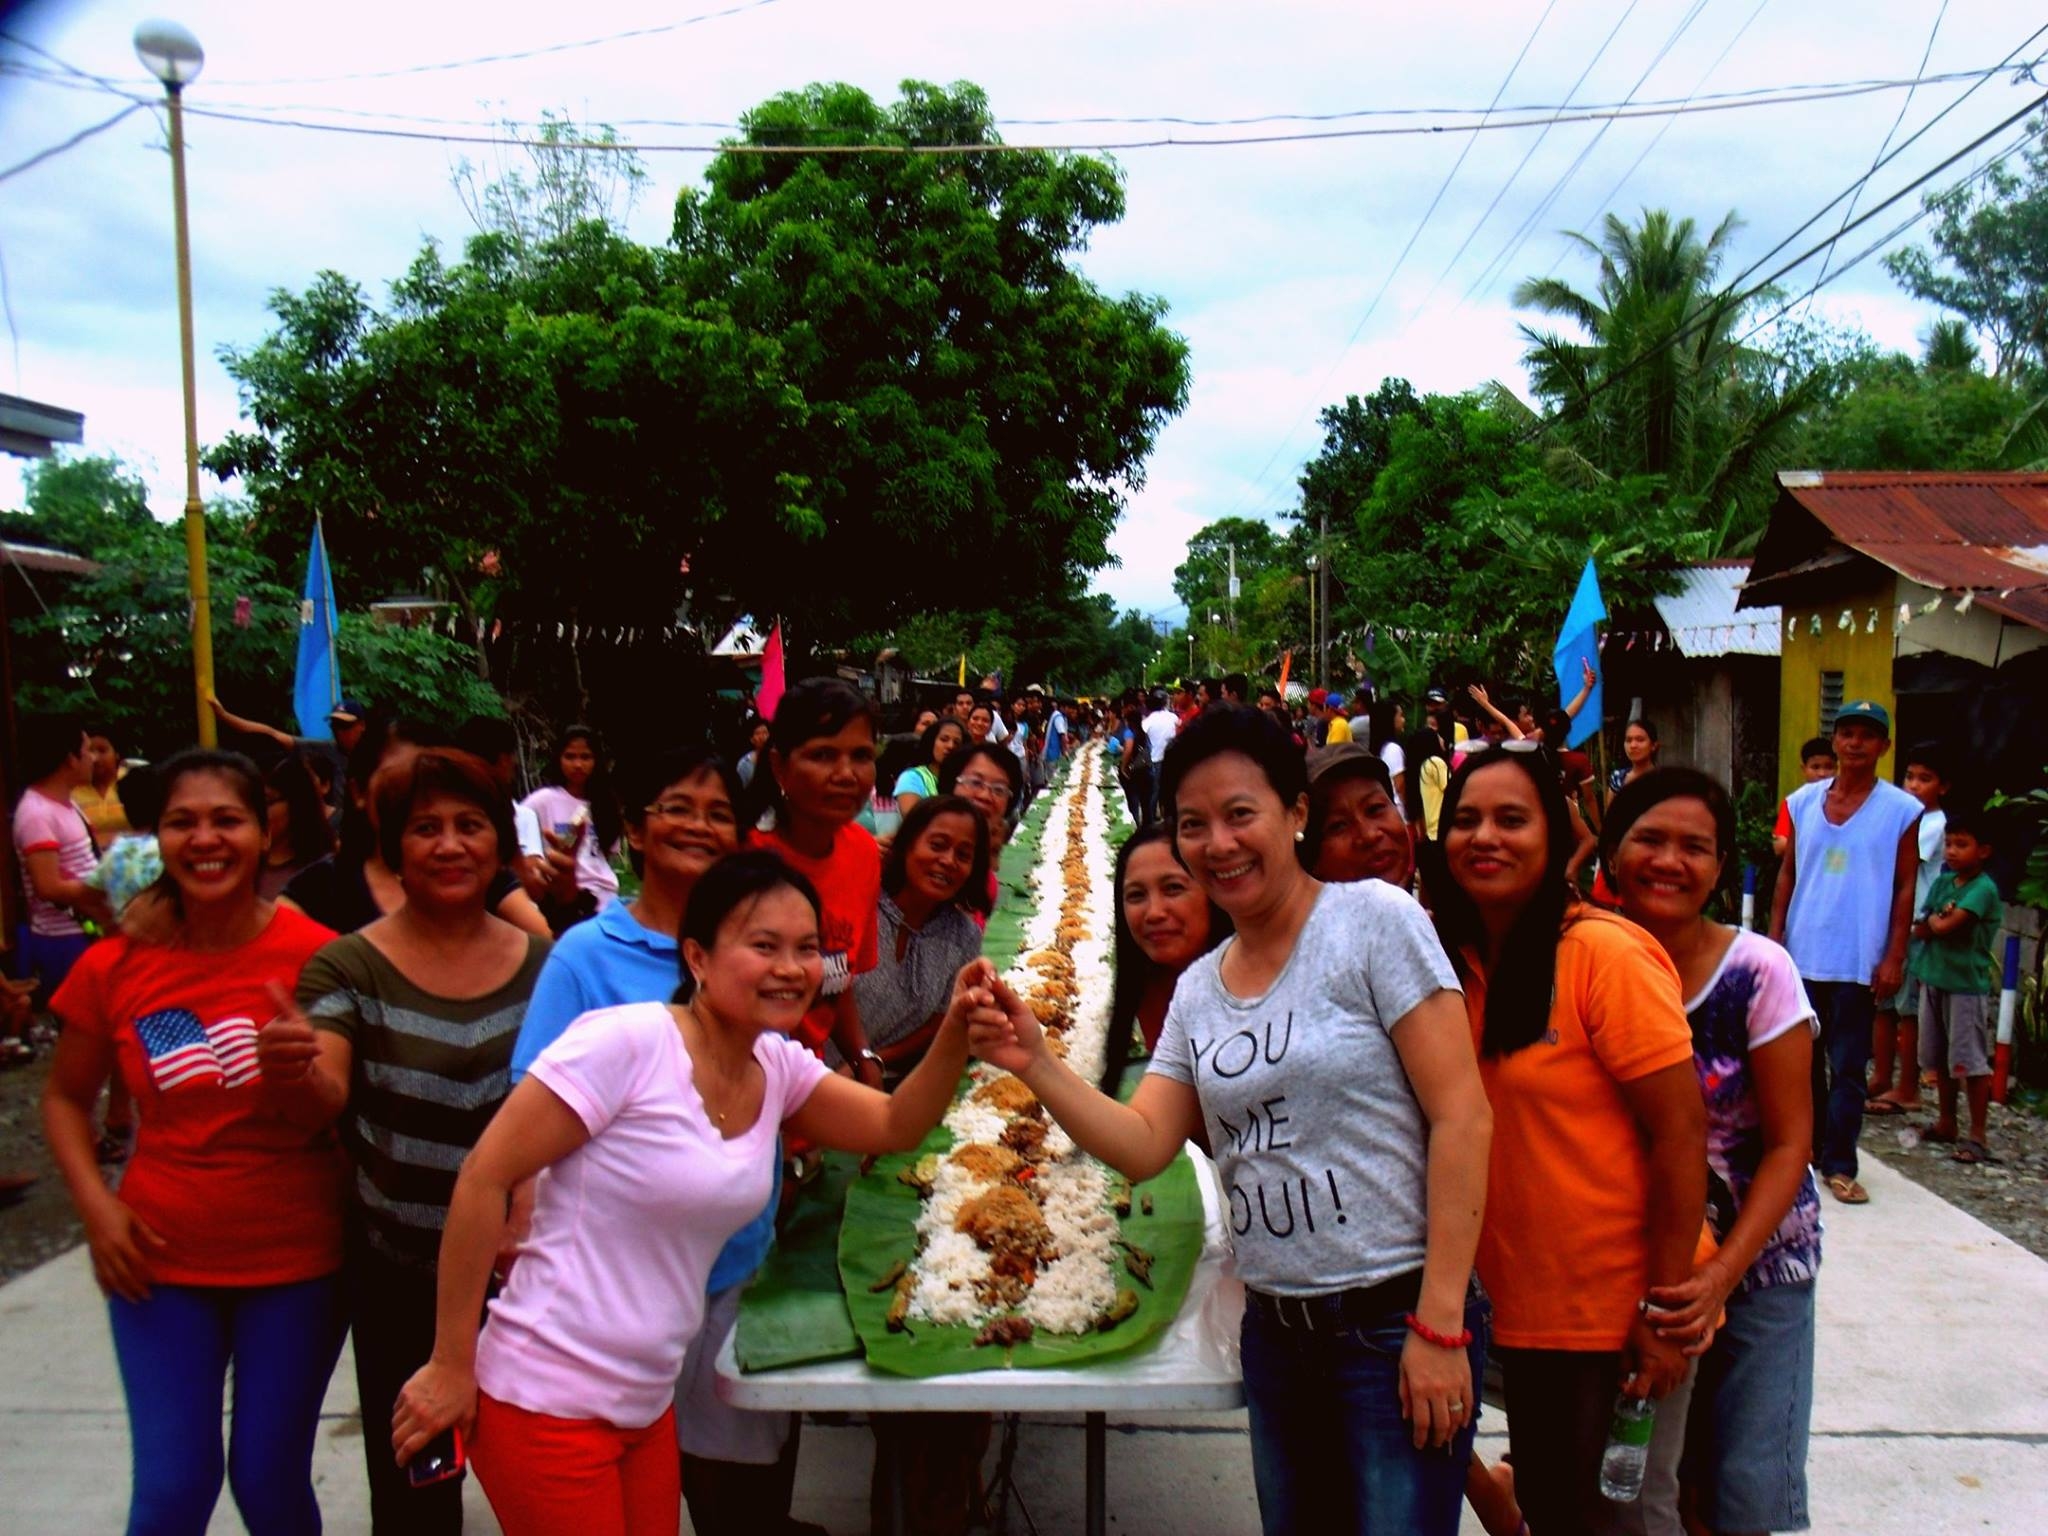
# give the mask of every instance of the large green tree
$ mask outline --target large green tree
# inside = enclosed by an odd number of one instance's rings
[[[803,460],[823,537],[774,550],[772,576],[780,607],[828,631],[955,605],[996,585],[1031,596],[1061,593],[1109,563],[1108,538],[1162,425],[1185,404],[1188,380],[1186,343],[1164,326],[1162,300],[1104,294],[1072,264],[1094,230],[1122,218],[1121,175],[1105,161],[1075,154],[1001,151],[986,96],[974,86],[907,82],[887,107],[849,85],[817,85],[772,99],[743,118],[743,145],[990,145],[988,154],[849,153],[802,156],[724,153],[708,168],[708,188],[679,196],[673,228],[683,290],[697,303],[724,306],[743,329],[777,344],[782,380],[807,406]]]

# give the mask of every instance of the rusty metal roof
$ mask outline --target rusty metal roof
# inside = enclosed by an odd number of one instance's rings
[[[1743,592],[1743,607],[1789,598],[1796,578],[1839,563],[1845,551],[1855,551],[1928,588],[1974,594],[1973,602],[2017,622],[2048,632],[2048,474],[1982,473],[1796,471],[1780,473],[1781,498]],[[1833,538],[1817,540],[1780,525],[1787,501],[1798,505]]]

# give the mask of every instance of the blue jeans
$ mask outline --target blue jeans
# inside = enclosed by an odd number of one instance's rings
[[[1815,1283],[1808,1281],[1735,1292],[1727,1299],[1725,1320],[1701,1365],[1688,1425],[1683,1480],[1699,1493],[1699,1514],[1712,1530],[1789,1532],[1809,1529],[1807,1467],[1812,1402],[1816,1322]]]
[[[1353,1532],[1381,1536],[1454,1536],[1458,1528],[1483,1371],[1491,1307],[1476,1293],[1467,1302],[1465,1324],[1475,1336],[1469,1348],[1473,1395],[1464,1424],[1447,1449],[1416,1449],[1400,1408],[1399,1361],[1409,1335],[1401,1314],[1389,1312],[1369,1326],[1327,1331],[1288,1327],[1247,1306],[1240,1337],[1255,1482],[1264,1536]]]
[[[1857,1146],[1864,1115],[1876,1003],[1871,987],[1863,983],[1805,981],[1805,985],[1820,1022],[1821,1048],[1813,1054],[1812,1075],[1816,1156],[1823,1178],[1844,1174],[1854,1178],[1858,1170]]]
[[[342,1343],[344,1320],[337,1277],[283,1285],[241,1288],[156,1285],[143,1303],[108,1298],[112,1333],[131,1425],[133,1484],[127,1536],[204,1536],[225,1474],[249,1536],[316,1536],[322,1526],[310,1471],[320,1407]],[[235,1384],[231,1435],[224,1459],[221,1436],[223,1391],[231,1361]]]

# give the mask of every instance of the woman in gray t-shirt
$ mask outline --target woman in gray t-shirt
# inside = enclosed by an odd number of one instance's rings
[[[1177,854],[1200,887],[1235,922],[1237,936],[1190,967],[1178,984],[1150,1071],[1127,1108],[1098,1092],[1047,1051],[1032,1014],[1005,990],[972,1021],[974,1050],[1022,1079],[1081,1146],[1137,1181],[1161,1171],[1198,1126],[1206,1126],[1221,1170],[1239,1272],[1247,1283],[1243,1360],[1258,1498],[1266,1532],[1395,1530],[1450,1536],[1458,1526],[1488,1314],[1470,1279],[1484,1202],[1491,1122],[1454,973],[1420,907],[1383,882],[1326,886],[1303,869],[1297,852],[1309,812],[1305,764],[1283,728],[1253,709],[1208,710],[1166,752],[1161,791]]]

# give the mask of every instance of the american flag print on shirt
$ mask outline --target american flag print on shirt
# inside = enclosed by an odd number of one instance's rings
[[[250,1018],[236,1017],[205,1025],[190,1009],[167,1009],[138,1018],[135,1026],[149,1061],[152,1077],[160,1092],[193,1082],[230,1088],[242,1086],[257,1079],[256,1025]]]

